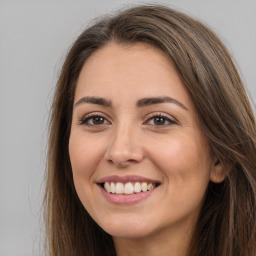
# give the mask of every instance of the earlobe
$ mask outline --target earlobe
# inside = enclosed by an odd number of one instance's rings
[[[228,163],[225,163],[220,160],[217,157],[213,163],[213,164],[210,176],[210,180],[214,183],[219,183],[223,182],[230,172],[232,168],[232,165]]]

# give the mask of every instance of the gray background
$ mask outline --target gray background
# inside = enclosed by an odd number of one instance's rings
[[[96,0],[73,1],[55,0],[49,1],[0,0],[0,132],[0,256],[29,256],[40,255],[43,226],[42,221],[41,206],[43,191],[47,133],[47,124],[53,90],[66,52],[71,43],[91,19],[101,14],[108,13],[119,8],[149,1]],[[256,0],[172,0],[168,1],[155,1],[155,3],[166,3],[177,9],[182,10],[203,21],[216,31],[227,46],[236,62],[240,73],[251,95],[252,100],[256,103],[256,74],[255,70],[256,50]]]

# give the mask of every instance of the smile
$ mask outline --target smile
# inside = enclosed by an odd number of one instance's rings
[[[134,175],[121,176],[117,175],[113,175],[102,178],[96,182],[101,191],[103,196],[110,202],[118,205],[123,204],[123,205],[137,203],[151,196],[152,192],[153,194],[161,184],[161,182],[157,180],[150,179],[145,177]]]
[[[124,183],[120,182],[108,182],[102,183],[102,186],[108,193],[122,195],[129,195],[137,193],[140,193],[152,190],[153,189],[159,184],[155,183],[151,183],[147,182],[143,181],[145,182],[128,182]]]

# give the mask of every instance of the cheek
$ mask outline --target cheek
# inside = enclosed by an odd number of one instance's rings
[[[94,197],[93,189],[95,180],[94,177],[95,171],[102,160],[104,156],[103,144],[93,137],[89,135],[85,135],[80,132],[74,131],[76,132],[71,133],[69,143],[69,152],[72,170],[75,189],[83,205],[87,207],[84,207],[91,212],[93,207],[93,203],[96,199]]]
[[[169,189],[173,190],[173,193],[187,193],[200,192],[205,191],[209,181],[210,177],[210,169],[211,163],[209,154],[207,146],[203,143],[199,143],[195,140],[190,137],[182,137],[178,136],[171,139],[158,144],[156,147],[152,148],[150,153],[155,164],[165,177],[169,184]]]
[[[176,139],[171,141],[161,148],[165,148],[164,152],[160,150],[154,152],[154,160],[155,164],[165,177],[166,184],[164,186],[166,197],[165,205],[174,205],[176,209],[174,215],[178,218],[181,216],[188,216],[191,214],[196,217],[201,208],[205,194],[210,178],[210,162],[208,156],[208,150],[202,145],[190,142],[187,140]]]
[[[149,154],[156,164],[161,167],[160,169],[164,171],[168,176],[169,172],[171,174],[179,173],[187,170],[187,168],[196,162],[198,162],[197,155],[198,155],[196,147],[190,143],[184,138],[181,139],[179,135],[170,139],[160,140],[156,143],[154,143],[154,147],[149,148],[151,149]]]
[[[92,202],[95,201],[93,190],[94,186],[95,179],[95,175],[97,168],[102,160],[104,156],[103,142],[98,139],[89,135],[85,135],[80,132],[71,133],[69,144],[69,152],[72,170],[75,189],[83,205],[89,210],[92,208]]]
[[[69,152],[70,158],[73,174],[75,176],[87,176],[87,177],[92,175],[93,171],[100,162],[101,161],[104,154],[102,142],[101,143],[96,139],[94,137],[81,135],[79,134],[71,134],[69,144]]]

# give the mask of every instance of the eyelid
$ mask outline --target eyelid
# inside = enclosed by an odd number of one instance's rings
[[[91,112],[86,114],[85,114],[78,118],[78,124],[81,125],[86,125],[85,120],[93,117],[103,117],[110,125],[111,123],[109,116],[101,112]],[[88,125],[87,123],[87,126],[94,126],[92,125]],[[101,126],[99,125],[94,125],[97,126]]]
[[[151,119],[155,117],[162,117],[167,119],[168,121],[169,119],[172,124],[168,124],[170,125],[175,124],[180,124],[178,120],[172,116],[163,112],[155,112],[148,114],[145,118],[145,120],[143,124],[144,124],[150,120]],[[168,126],[166,125],[161,125],[164,126]]]
[[[161,117],[165,118],[170,121],[170,124],[166,125],[159,125],[159,127],[162,126],[164,127],[165,126],[177,124],[180,124],[178,120],[174,117],[166,113],[162,112],[153,112],[149,114],[148,114],[145,116],[143,124],[146,124],[151,119],[155,117]],[[92,117],[102,117],[110,124],[112,124],[111,118],[106,114],[101,112],[89,112],[91,113],[84,114],[79,118],[78,119],[78,124],[81,125],[86,125],[85,121],[87,118],[87,120]],[[89,125],[88,123],[88,126],[95,126],[93,125]],[[97,126],[101,126],[99,125],[94,125]],[[106,124],[101,124],[104,125]]]

